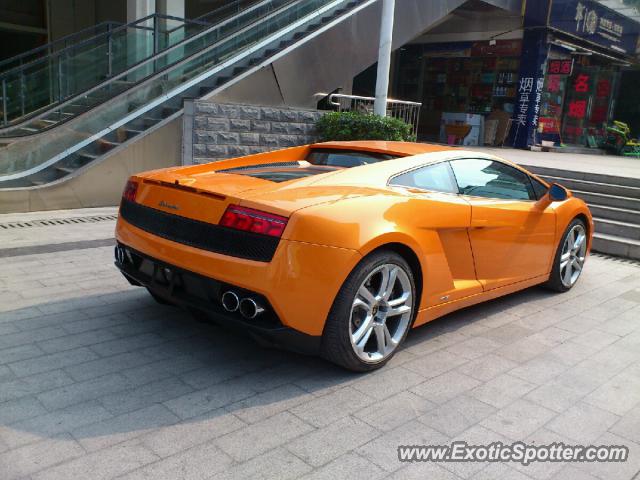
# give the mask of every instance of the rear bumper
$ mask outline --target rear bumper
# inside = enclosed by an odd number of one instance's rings
[[[115,251],[115,264],[130,283],[147,288],[156,295],[183,308],[192,308],[205,313],[224,326],[245,331],[260,343],[305,354],[315,355],[320,352],[321,336],[309,335],[283,325],[268,300],[261,295],[169,264],[143,254],[119,242]],[[222,306],[220,300],[222,293],[228,290],[233,290],[243,296],[254,298],[265,308],[265,312],[254,320],[246,320],[237,312],[227,312]]]
[[[135,227],[120,217],[116,226],[116,238],[119,243],[156,261],[210,279],[258,294],[266,299],[283,326],[314,337],[321,337],[325,322],[334,300],[345,279],[362,257],[357,251],[283,239],[279,243],[271,261],[264,262],[235,257],[194,247],[163,238]]]

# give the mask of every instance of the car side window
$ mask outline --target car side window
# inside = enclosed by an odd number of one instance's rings
[[[486,159],[462,159],[450,161],[456,179],[460,194],[479,197],[502,199],[525,200],[537,200],[529,175],[515,168],[497,161]]]
[[[536,197],[536,199],[540,200],[548,191],[548,187],[547,187],[541,182],[532,177],[531,176],[531,181]]]
[[[425,190],[449,193],[459,193],[456,182],[448,162],[442,162],[413,170],[395,177],[390,182],[391,185],[403,186],[411,188],[417,188]]]

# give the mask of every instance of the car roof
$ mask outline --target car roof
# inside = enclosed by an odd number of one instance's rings
[[[422,154],[457,150],[459,148],[441,145],[409,142],[385,141],[333,141],[329,142],[317,143],[310,146],[313,148],[322,148],[346,150],[356,150],[390,154],[402,156],[412,156]]]

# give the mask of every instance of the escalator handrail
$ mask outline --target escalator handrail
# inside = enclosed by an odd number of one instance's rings
[[[218,7],[194,19],[175,17],[163,14],[155,13],[143,18],[127,23],[108,20],[67,35],[46,44],[6,59],[0,61],[0,69],[5,64],[13,62],[23,57],[32,55],[39,51],[51,49],[57,44],[65,42],[75,37],[78,37],[91,30],[95,30],[99,27],[113,25],[117,26],[112,30],[110,29],[102,34],[95,35],[85,40],[95,39],[102,35],[114,32],[121,28],[131,27],[140,22],[148,20],[155,15],[162,18],[182,21],[185,23],[189,22],[213,25],[210,21],[203,20],[207,17],[214,16],[222,11],[229,9],[232,5],[241,3],[248,0],[232,0],[234,1]],[[77,46],[77,43],[54,52],[55,53]],[[170,33],[182,27],[176,27],[166,32]],[[7,73],[0,70],[0,74]],[[13,70],[13,68],[7,71]]]
[[[94,36],[54,52],[47,56],[38,58],[32,61],[18,66],[0,73],[0,81],[9,76],[19,74],[19,70],[25,70],[31,68],[37,63],[44,63],[56,58],[61,57],[69,52],[97,42],[101,37],[107,37],[128,29],[132,28],[136,29],[154,31],[153,27],[143,25],[152,20],[160,19],[167,20],[180,21],[185,24],[190,23],[194,23],[204,25],[210,25],[204,22],[166,15],[158,14],[152,14],[135,21],[125,24],[121,24],[117,27]]]
[[[158,106],[201,82],[207,78],[231,66],[239,60],[238,56],[233,56],[218,65],[181,84],[170,91],[163,94],[117,121],[57,154],[48,160],[26,170],[6,175],[0,175],[0,182],[26,177],[45,169],[132,121]],[[278,40],[281,36],[302,26],[310,19],[319,16],[343,3],[347,3],[350,0],[334,0],[277,31],[240,52],[243,57],[250,55]],[[378,0],[364,0],[354,11],[360,10]],[[243,76],[264,66],[260,62],[243,74]],[[200,55],[214,47],[214,45],[193,54]],[[171,121],[181,110],[168,117],[163,122]],[[103,105],[116,101],[122,94],[102,104]],[[294,0],[288,4],[296,3],[302,0]],[[178,68],[183,62],[173,66]],[[273,61],[271,57],[264,62]],[[124,94],[131,93],[128,89]]]
[[[130,74],[135,70],[147,64],[158,61],[163,56],[170,55],[173,51],[184,47],[187,42],[192,42],[233,21],[238,15],[228,18],[192,36],[186,38],[154,55],[140,61],[122,72],[70,97],[61,103],[53,104],[49,107],[33,115],[24,117],[20,122],[0,127],[0,139],[9,140],[13,137],[3,135],[3,133],[19,129],[32,122],[37,121],[74,102],[78,99],[86,96]],[[186,57],[179,62],[169,65],[165,68],[153,73],[148,77],[142,79],[130,88],[120,93],[125,93],[153,77],[165,73],[167,69],[175,67],[196,55],[218,45],[223,40],[242,32],[247,28],[261,21],[300,0],[292,0],[274,10],[256,18],[241,29],[221,38],[215,43]],[[246,14],[273,0],[262,0],[239,13]],[[56,124],[53,128],[80,117],[103,103],[99,103],[88,110],[63,122]],[[43,129],[33,135],[50,131],[50,129]],[[28,136],[22,135],[14,138],[19,139]]]
[[[100,27],[105,26],[109,29],[109,25],[122,26],[123,22],[110,21],[106,21],[91,26],[73,33],[69,34],[58,39],[14,56],[0,61],[0,69],[7,64],[15,62],[24,57],[29,57],[43,50],[49,50],[55,48],[55,45],[69,41],[73,38],[82,36],[83,34],[92,30],[96,30]],[[12,67],[11,69],[4,71],[0,70],[2,74],[11,70],[16,67]],[[95,38],[102,34],[94,35]]]

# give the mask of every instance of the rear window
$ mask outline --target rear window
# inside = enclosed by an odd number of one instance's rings
[[[347,168],[359,166],[398,158],[398,156],[374,152],[368,152],[353,150],[329,149],[312,149],[305,159],[313,165],[322,166],[330,166]]]

